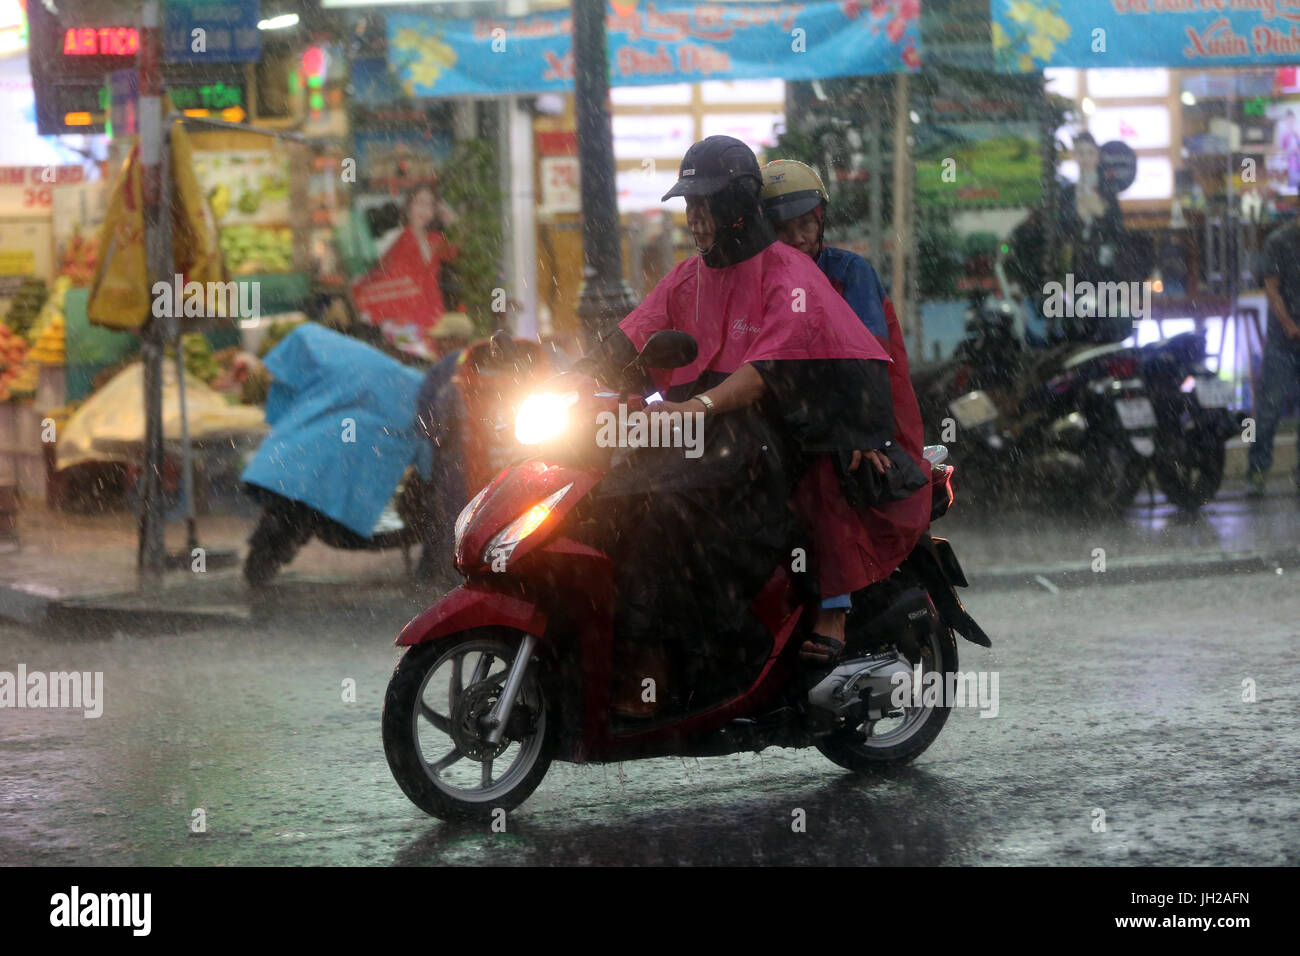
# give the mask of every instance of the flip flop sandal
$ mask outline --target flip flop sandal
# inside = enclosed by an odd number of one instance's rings
[[[833,663],[839,659],[845,647],[845,643],[837,639],[816,633],[812,633],[805,641],[799,652],[800,658],[805,661],[823,664]],[[825,648],[825,653],[819,652],[819,648]]]

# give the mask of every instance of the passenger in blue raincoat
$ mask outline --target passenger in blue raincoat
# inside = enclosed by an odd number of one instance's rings
[[[293,331],[264,360],[272,379],[265,416],[272,430],[240,477],[248,484],[303,503],[365,538],[370,538],[381,514],[409,466],[415,466],[425,480],[430,476],[431,448],[413,426],[411,414],[423,375],[359,341],[308,321]]]

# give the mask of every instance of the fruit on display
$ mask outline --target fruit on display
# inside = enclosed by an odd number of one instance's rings
[[[66,365],[66,329],[63,309],[65,297],[74,279],[64,274],[56,280],[52,293],[45,303],[28,333],[26,338],[32,347],[28,357],[36,363],[48,365]]]
[[[0,382],[3,386],[0,390],[0,401],[29,399],[34,397],[38,388],[39,369],[34,363],[12,369],[12,374],[6,373],[0,377]]]
[[[222,183],[212,188],[208,195],[209,203],[215,220],[219,223],[225,218],[230,206],[230,192],[228,187]]]
[[[99,238],[96,233],[83,237],[78,229],[73,235],[64,251],[60,271],[60,278],[67,278],[72,286],[88,286],[92,284],[98,266],[99,256]]]
[[[61,314],[54,317],[41,331],[29,354],[31,362],[47,365],[58,366],[66,364],[66,333],[63,316]]]
[[[258,345],[257,356],[262,359],[291,332],[300,324],[300,320],[283,319],[270,322]]]
[[[237,208],[243,213],[249,215],[253,215],[259,210],[261,203],[261,194],[257,192],[252,192],[245,190],[240,196],[237,202]]]
[[[253,404],[265,404],[269,382],[269,377],[261,360],[255,355],[238,347],[230,347],[215,353],[214,358],[222,372],[208,384],[211,388],[226,395],[232,403]]]
[[[291,228],[249,224],[228,226],[221,230],[219,241],[227,266],[234,275],[287,272],[293,269],[293,236]]]
[[[37,278],[29,278],[24,280],[14,296],[4,322],[8,330],[19,335],[25,335],[35,322],[48,297],[48,291],[44,280]]]
[[[260,195],[263,200],[287,200],[289,196],[289,179],[285,175],[273,173],[269,174],[264,173],[259,176]]]
[[[35,364],[28,362],[27,343],[23,337],[12,332],[6,326],[0,325],[0,403],[35,395],[39,370]]]
[[[181,336],[181,345],[187,372],[206,383],[213,381],[223,371],[214,357],[210,345],[205,337],[198,333],[189,333]]]
[[[23,364],[27,355],[27,342],[24,337],[13,332],[6,326],[0,324],[0,370]]]

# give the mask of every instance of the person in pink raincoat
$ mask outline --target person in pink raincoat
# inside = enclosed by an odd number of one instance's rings
[[[752,150],[732,137],[712,136],[692,146],[682,161],[679,181],[665,197],[686,196],[688,223],[701,254],[679,263],[577,368],[619,385],[622,370],[655,331],[672,328],[692,334],[700,347],[695,362],[657,377],[665,400],[659,410],[703,414],[703,450],[694,458],[681,448],[642,449],[604,479],[597,494],[615,502],[617,534],[607,544],[614,556],[617,578],[616,641],[644,668],[646,650],[666,649],[685,663],[685,697],[695,693],[701,671],[731,676],[735,686],[711,684],[711,696],[743,687],[768,650],[745,612],[777,565],[790,562],[799,527],[787,504],[796,485],[816,457],[830,455],[844,493],[867,494],[877,479],[867,480],[862,453],[883,448],[894,433],[887,354],[809,257],[777,241],[759,203],[761,174]]]
[[[831,462],[823,458],[811,467],[795,493],[794,505],[810,526],[823,602],[812,636],[803,652],[811,659],[834,659],[845,641],[845,614],[852,606],[852,594],[887,578],[908,556],[930,526],[931,492],[928,483],[901,499],[882,501],[868,508],[852,509],[841,493]],[[808,165],[792,160],[775,160],[764,166],[763,206],[780,239],[811,258],[890,356],[891,395],[895,413],[894,456],[905,453],[925,474],[930,470],[923,457],[923,428],[918,404],[911,384],[907,352],[892,303],[872,266],[853,252],[824,245],[825,212],[830,200],[819,175]]]

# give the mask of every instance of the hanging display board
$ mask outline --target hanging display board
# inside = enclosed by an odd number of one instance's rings
[[[59,4],[36,2],[28,4],[30,60],[39,135],[105,133],[110,119],[109,77],[120,70],[135,75],[139,53],[139,27],[130,20],[139,15],[121,4],[107,9],[94,4]],[[225,0],[221,3],[186,3],[175,0],[166,4],[165,40],[170,44],[163,68],[164,85],[176,91],[174,101],[179,109],[204,110],[229,120],[242,121],[247,109],[243,63],[260,59],[260,32],[257,28],[258,4],[253,0]],[[173,49],[181,33],[192,38],[201,28],[206,54]]]
[[[923,120],[915,126],[916,200],[921,207],[951,209],[1023,208],[1037,205],[1042,199],[1041,129],[1031,109],[1036,100],[1022,80],[971,71],[935,72],[929,91],[917,97],[916,106]]]
[[[1003,71],[1030,72],[1045,67],[1115,68],[1119,67],[1162,66],[1197,69],[1295,63],[1300,54],[1300,27],[1295,18],[1298,11],[1289,0],[991,0],[992,36],[995,57]]]
[[[920,68],[920,0],[868,3],[819,0],[796,4],[774,3],[695,4],[677,0],[659,0],[653,3],[631,2],[611,7],[606,23],[611,86],[770,78],[799,79],[914,71]],[[573,89],[572,17],[568,12],[545,12],[522,17],[443,18],[394,13],[388,15],[388,62],[407,95],[425,97],[561,92]]]

